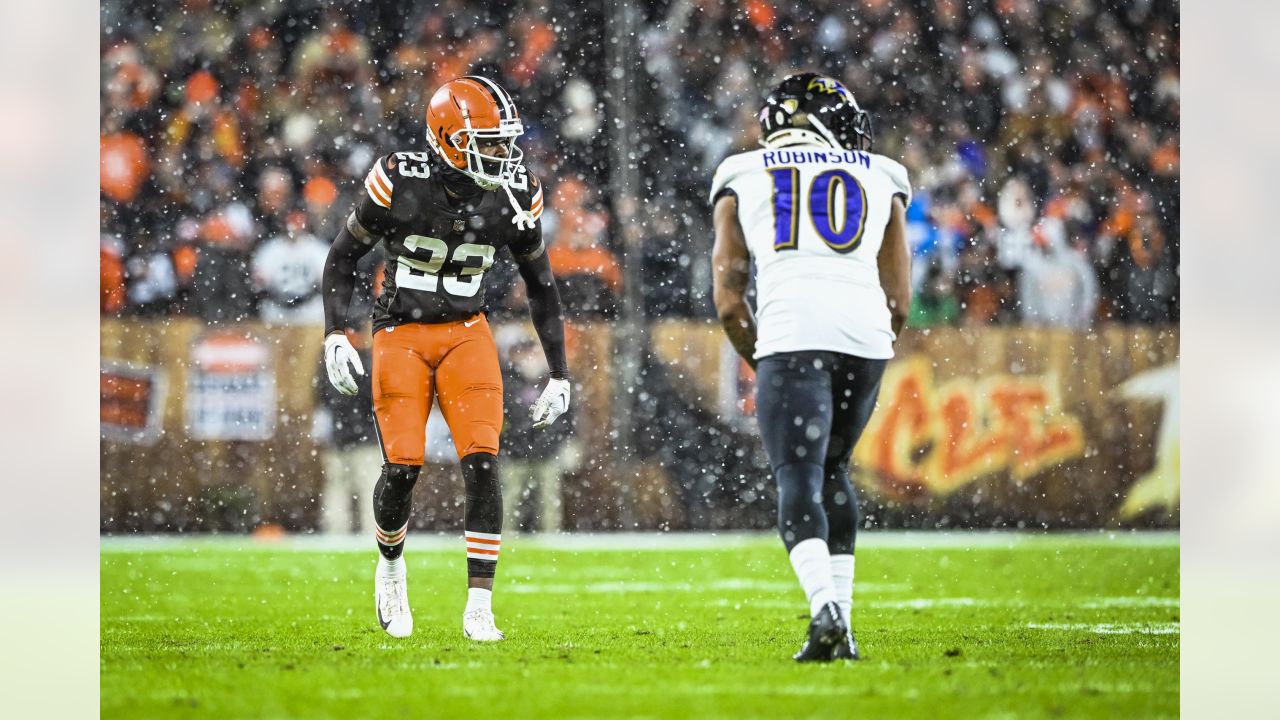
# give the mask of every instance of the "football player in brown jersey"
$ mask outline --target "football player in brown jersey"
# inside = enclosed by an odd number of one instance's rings
[[[373,309],[372,389],[375,423],[385,462],[374,492],[375,533],[380,555],[375,578],[376,609],[380,624],[392,637],[407,637],[412,631],[403,550],[410,515],[411,494],[424,460],[425,428],[434,394],[453,436],[465,481],[465,537],[469,584],[463,627],[466,637],[479,641],[502,640],[491,609],[491,594],[501,540],[502,500],[497,458],[503,413],[501,379],[497,350],[486,319],[484,279],[498,252],[507,247],[527,287],[530,312],[550,369],[549,384],[531,410],[537,427],[546,427],[567,410],[570,397],[560,300],[540,232],[544,195],[540,183],[525,170],[516,140],[524,131],[517,109],[507,92],[486,77],[468,76],[445,83],[431,98],[425,117],[430,152],[396,152],[378,159],[364,180],[364,193],[332,245],[326,264],[323,286],[326,319],[325,358],[329,380],[339,391],[353,395],[364,370],[345,333],[358,260],[381,241],[387,264],[382,292]]]

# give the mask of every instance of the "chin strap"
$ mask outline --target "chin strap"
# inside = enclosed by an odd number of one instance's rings
[[[510,187],[507,183],[502,183],[503,188],[515,213],[512,219],[512,223],[522,230],[530,230],[534,228],[537,220],[536,216],[531,212],[522,208]]]

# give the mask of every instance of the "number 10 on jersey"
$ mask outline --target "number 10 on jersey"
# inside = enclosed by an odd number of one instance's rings
[[[811,183],[807,195],[809,215],[814,230],[830,248],[841,254],[852,252],[860,245],[864,231],[867,199],[865,190],[855,177],[843,170],[831,169],[817,175]],[[773,181],[773,206],[775,225],[774,250],[779,251],[798,248],[800,207],[799,170],[793,167],[783,167],[770,170]],[[844,198],[843,213],[838,212],[841,208],[836,204],[838,196]]]

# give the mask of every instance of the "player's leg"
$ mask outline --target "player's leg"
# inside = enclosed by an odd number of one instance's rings
[[[492,611],[491,597],[501,543],[503,502],[497,454],[503,413],[501,372],[496,347],[486,321],[481,321],[468,328],[460,323],[450,325],[456,339],[436,368],[435,381],[441,410],[452,432],[459,457],[465,485],[464,531],[468,565],[468,601],[464,616],[464,635],[473,640],[494,641],[503,639],[503,634],[496,627]]]
[[[828,544],[831,555],[831,570],[837,601],[843,616],[852,628],[852,599],[855,568],[855,545],[859,514],[857,494],[849,479],[848,465],[851,454],[874,409],[880,381],[886,364],[886,360],[870,360],[849,356],[837,355],[835,361],[832,382],[833,421],[824,468],[823,505],[827,513],[829,533]],[[837,658],[857,659],[859,653],[851,632],[847,642],[837,650]]]
[[[375,583],[379,622],[388,633],[397,637],[405,637],[412,632],[412,618],[408,604],[406,565],[402,556],[411,508],[412,491],[424,462],[425,430],[431,394],[430,370],[421,354],[415,347],[415,340],[420,340],[415,326],[401,326],[392,331],[384,330],[374,335],[372,380],[375,424],[382,450],[384,462],[381,474],[373,490],[374,532],[380,554]]]
[[[836,645],[846,633],[837,608],[827,543],[828,523],[822,504],[823,468],[832,416],[830,365],[830,353],[805,352],[780,354],[761,359],[757,369],[757,416],[763,441],[778,487],[779,531],[798,579],[808,598],[811,617],[810,638],[796,660],[829,660]]]

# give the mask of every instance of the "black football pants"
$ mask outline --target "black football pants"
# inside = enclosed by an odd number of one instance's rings
[[[887,361],[866,359],[825,350],[774,354],[759,360],[757,371],[757,416],[764,445],[778,485],[779,531],[788,551],[802,540],[818,537],[827,541],[832,554],[853,554],[858,518],[857,498],[848,477],[848,464],[852,451],[871,415]]]

